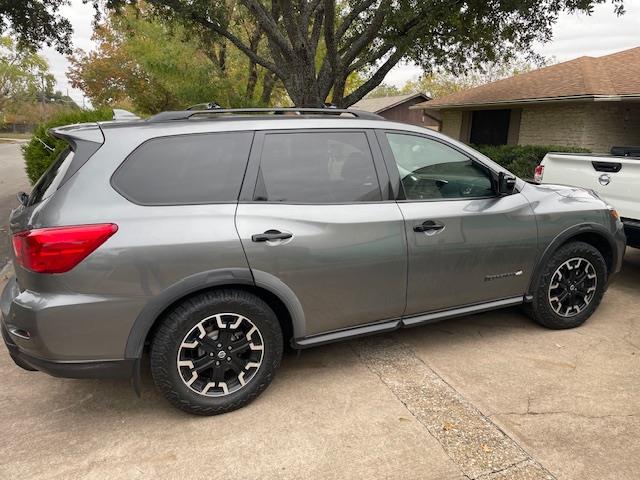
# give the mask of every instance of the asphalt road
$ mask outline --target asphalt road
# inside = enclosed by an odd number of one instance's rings
[[[31,187],[27,178],[20,148],[20,144],[16,143],[0,143],[0,270],[8,262],[11,248],[8,235],[8,220],[11,210],[18,205],[16,194],[20,191],[25,191],[29,192]]]

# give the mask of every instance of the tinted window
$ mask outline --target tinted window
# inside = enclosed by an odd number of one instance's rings
[[[330,203],[378,201],[382,198],[370,148],[365,134],[361,132],[315,132],[311,133],[266,134],[262,152],[260,169],[254,199],[260,201],[303,203]]]
[[[113,186],[128,199],[141,204],[182,204],[211,203],[237,200],[249,153],[253,134],[248,132],[172,136],[153,139],[142,144],[130,155],[116,172],[113,178]]]
[[[28,205],[33,205],[38,203],[52,194],[56,191],[74,157],[74,152],[68,147],[60,153],[60,154],[35,184],[29,197]]]
[[[436,141],[412,135],[387,133],[387,137],[396,162],[407,199],[414,200],[431,199],[484,197],[493,195],[493,188],[489,171],[483,166],[475,162],[464,154],[446,145]]]

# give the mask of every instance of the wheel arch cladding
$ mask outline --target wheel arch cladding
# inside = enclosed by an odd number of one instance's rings
[[[285,341],[295,336],[304,335],[305,329],[305,320],[300,302],[288,286],[272,275],[254,270],[253,275],[249,269],[240,268],[238,269],[224,269],[201,272],[182,279],[164,290],[150,301],[140,313],[136,319],[129,335],[125,349],[125,358],[141,358],[145,344],[152,334],[159,321],[167,311],[186,298],[204,291],[225,288],[233,288],[246,291],[256,295],[266,302],[274,311],[280,323]]]
[[[580,241],[591,245],[601,253],[605,261],[607,268],[607,273],[612,272],[614,261],[615,241],[610,233],[601,225],[589,223],[572,226],[556,236],[547,246],[535,267],[527,293],[531,294],[535,286],[537,279],[545,264],[558,249],[569,242]]]

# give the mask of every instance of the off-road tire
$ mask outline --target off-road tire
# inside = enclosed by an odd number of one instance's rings
[[[155,384],[171,404],[188,413],[200,415],[213,415],[225,413],[242,407],[256,398],[270,383],[281,361],[283,348],[283,336],[278,320],[272,309],[260,298],[250,293],[240,290],[223,289],[202,293],[188,298],[173,308],[165,315],[152,340],[150,354],[152,376]],[[188,387],[180,376],[177,365],[177,356],[180,345],[188,332],[204,318],[223,312],[234,312],[250,319],[262,336],[264,351],[262,363],[250,381],[237,391],[218,397],[206,396],[195,392]]]
[[[533,293],[533,301],[526,306],[525,310],[537,323],[551,329],[565,329],[579,327],[591,316],[601,302],[606,286],[608,276],[606,263],[601,253],[594,247],[584,242],[574,241],[561,246],[551,257],[544,266],[534,284]],[[588,305],[583,310],[571,317],[563,317],[555,312],[549,299],[549,288],[552,277],[558,268],[569,259],[580,258],[585,259],[593,265],[597,279],[595,294]]]

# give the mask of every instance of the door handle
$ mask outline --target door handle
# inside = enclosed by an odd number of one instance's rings
[[[277,240],[282,240],[292,238],[293,234],[286,232],[282,232],[278,230],[268,230],[261,234],[254,234],[251,238],[253,242],[263,242]]]
[[[445,227],[445,225],[429,220],[428,220],[420,224],[413,227],[414,232],[435,232],[443,230]]]
[[[595,170],[599,172],[616,173],[620,171],[622,167],[622,164],[618,162],[609,162],[591,161],[592,165]]]

